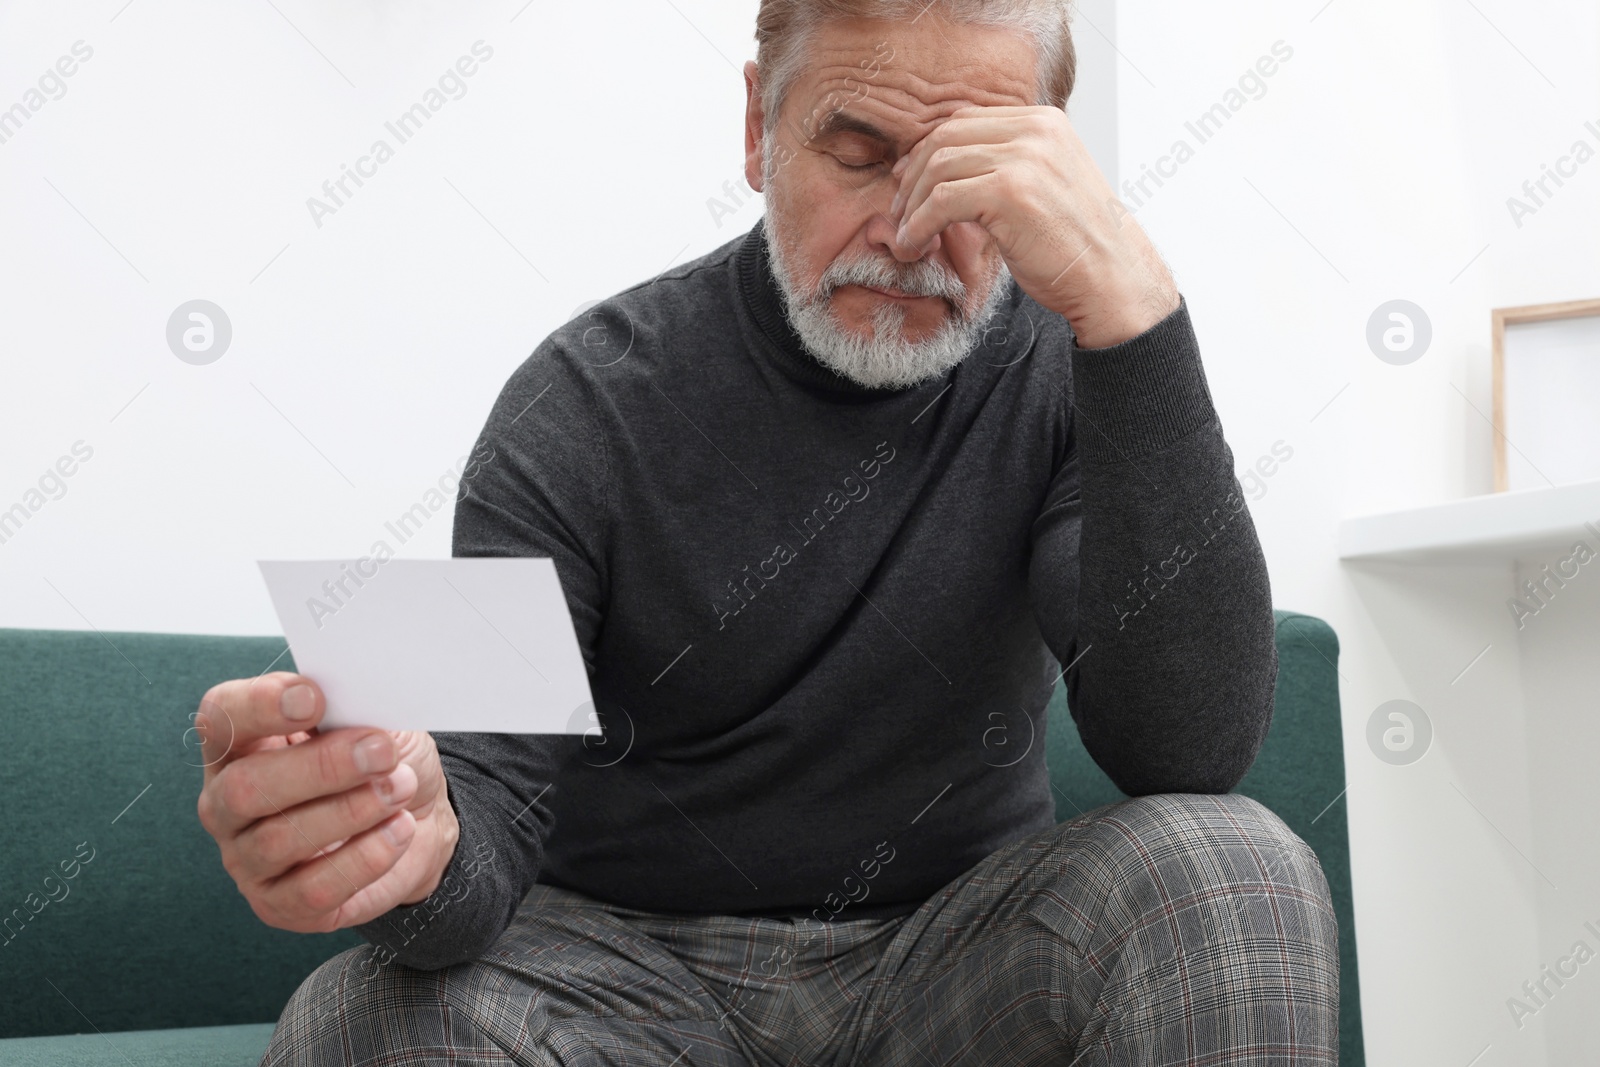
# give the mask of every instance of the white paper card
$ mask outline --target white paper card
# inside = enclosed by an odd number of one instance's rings
[[[568,606],[552,561],[548,557],[430,559],[257,561],[299,671],[322,687],[328,705],[321,727],[365,726],[399,730],[517,733],[583,733],[593,725],[591,693]]]

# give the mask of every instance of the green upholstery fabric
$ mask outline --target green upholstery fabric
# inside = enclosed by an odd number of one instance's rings
[[[0,860],[0,1037],[258,1023],[275,1020],[295,987],[317,964],[360,940],[352,931],[310,937],[272,929],[258,920],[221,865],[217,846],[199,824],[196,807],[203,764],[191,719],[203,694],[218,681],[290,666],[283,639],[0,629],[0,720],[6,730],[0,750],[0,788],[5,814]],[[93,857],[74,868],[78,855]]]
[[[216,681],[294,667],[281,638],[0,630],[0,719],[9,733],[0,753],[0,791],[7,815],[0,849],[0,1039],[0,1062],[20,1064],[254,1064],[289,993],[323,960],[360,941],[352,931],[306,937],[272,929],[259,922],[221,867],[216,848],[195,815],[202,761],[190,720],[203,693]],[[1332,802],[1345,788],[1336,669],[1339,642],[1325,622],[1309,616],[1277,611],[1278,676],[1274,722],[1263,750],[1238,790],[1265,803],[1317,851],[1327,875],[1341,926],[1342,1064],[1363,1064],[1345,806]],[[1059,819],[1123,798],[1081,746],[1067,710],[1063,682],[1053,698],[1046,744]]]
[[[0,1041],[0,1062],[10,1067],[130,1067],[255,1067],[267,1046],[275,1023],[230,1025],[172,1029],[22,1038]]]
[[[1345,781],[1337,669],[1339,647],[1336,635],[1323,620],[1302,614],[1274,611],[1279,662],[1273,722],[1259,756],[1235,792],[1252,797],[1279,815],[1318,855],[1328,881],[1340,928],[1341,996],[1341,1065],[1354,1067],[1364,1064],[1346,813],[1343,797]],[[1067,707],[1065,681],[1061,681],[1051,703],[1045,753],[1055,791],[1057,820],[1066,820],[1093,808],[1126,799],[1084,749]]]

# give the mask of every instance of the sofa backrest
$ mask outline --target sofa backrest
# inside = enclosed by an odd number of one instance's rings
[[[1272,725],[1257,758],[1235,792],[1253,797],[1275,813],[1317,853],[1325,874],[1339,922],[1341,1067],[1357,1067],[1364,1063],[1346,812],[1344,764],[1337,668],[1339,645],[1333,630],[1321,619],[1298,613],[1274,611],[1279,665]],[[1058,821],[1126,798],[1085,751],[1067,707],[1065,680],[1059,682],[1049,712],[1046,757],[1056,797]]]
[[[283,639],[0,629],[0,721],[6,729],[0,749],[0,799],[5,813],[0,855],[0,1037],[274,1021],[299,982],[322,961],[360,940],[352,931],[308,936],[271,929],[258,920],[221,865],[217,846],[199,824],[196,806],[204,762],[191,719],[201,696],[218,681],[285,668]]]

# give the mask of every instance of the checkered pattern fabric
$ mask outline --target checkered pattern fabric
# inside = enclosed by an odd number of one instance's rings
[[[851,920],[847,906],[831,921],[666,915],[615,906],[563,889],[536,885],[503,935],[475,961],[428,973],[378,961],[370,946],[348,950],[319,967],[292,996],[261,1062],[264,1067],[355,1065],[659,1065],[663,1067],[942,1067],[946,1065],[1305,1065],[1337,1063],[1338,971],[1336,921],[1316,855],[1270,811],[1243,795],[1168,794],[1113,804],[1000,848],[903,918]]]

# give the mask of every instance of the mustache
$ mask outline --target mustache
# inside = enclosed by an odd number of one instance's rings
[[[828,299],[836,288],[846,285],[862,285],[882,289],[892,289],[920,296],[944,297],[959,313],[965,304],[968,289],[952,271],[930,260],[923,260],[907,264],[891,264],[871,257],[845,262],[835,261],[824,273],[818,284],[817,299]]]

